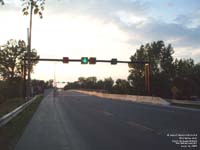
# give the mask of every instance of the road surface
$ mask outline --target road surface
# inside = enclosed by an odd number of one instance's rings
[[[187,150],[190,148],[183,148],[179,145],[174,143],[177,139],[176,135],[200,135],[200,111],[195,111],[183,109],[134,103],[132,102],[99,98],[71,91],[59,91],[54,99],[52,92],[44,99],[25,131],[14,150],[93,150],[180,150]],[[191,150],[198,150],[196,148],[190,149]]]

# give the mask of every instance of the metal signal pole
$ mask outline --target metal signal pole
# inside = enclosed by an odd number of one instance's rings
[[[32,30],[32,22],[33,8],[33,2],[31,2],[30,15],[30,22],[29,26],[30,24],[29,28],[28,43],[28,81],[27,92],[27,96],[29,100],[31,96],[31,55],[30,57],[31,49],[31,44]]]
[[[148,96],[149,94],[150,96],[150,67],[149,63],[146,63],[145,66],[145,88]]]

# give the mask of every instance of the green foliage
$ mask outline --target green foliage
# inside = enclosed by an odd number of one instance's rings
[[[80,77],[78,81],[78,84],[83,88],[87,87],[89,89],[95,89],[96,87],[97,78],[95,77],[90,77],[86,78]]]
[[[45,88],[48,89],[49,88],[53,88],[53,80],[52,79],[45,82]]]
[[[104,81],[102,80],[98,80],[96,84],[96,88],[99,89],[104,89]]]
[[[10,98],[21,97],[23,96],[23,82],[22,78],[18,77],[10,79],[9,79],[5,81],[1,81],[0,84],[0,92],[1,102],[2,102]]]
[[[172,65],[173,59],[172,54],[174,53],[173,48],[169,44],[166,48],[163,41],[156,41],[158,42],[147,43],[146,45],[142,45],[130,59],[132,60],[130,61],[149,61],[150,63],[151,86],[152,94],[156,94],[157,95],[158,93],[163,94],[164,90],[159,88],[164,85],[169,91],[169,85],[163,81],[170,79],[172,77],[174,70],[173,63]],[[145,95],[145,82],[144,77],[145,79],[144,65],[142,64],[131,64],[130,66],[129,64],[130,70],[130,74],[128,77],[128,79],[131,84],[133,88],[132,92],[135,94]],[[160,76],[160,74],[162,74],[165,76]]]
[[[66,86],[64,88],[65,90],[70,89],[81,89],[96,90],[94,89],[103,90],[110,91],[111,93],[113,86],[114,82],[112,78],[111,77],[107,78],[103,79],[105,80],[99,80],[98,82],[96,77],[90,77],[86,78],[82,77],[80,77],[79,76],[78,81],[72,82],[68,82]]]
[[[44,11],[45,1],[47,0],[20,0],[23,2],[22,7],[23,16],[24,15],[28,15],[31,8],[33,9],[33,12],[35,15],[38,14],[40,18],[43,18],[43,14],[42,12]],[[0,0],[0,4],[3,5],[5,4],[4,0]]]
[[[153,95],[170,98],[172,97],[180,99],[190,99],[190,97],[196,95],[200,95],[200,64],[195,65],[193,59],[176,59],[174,62],[173,55],[174,51],[171,45],[165,46],[164,41],[156,41],[158,42],[148,43],[146,45],[142,45],[131,58],[132,61],[150,61],[150,74],[151,94]],[[128,77],[128,79],[131,84],[132,90],[132,94],[146,95],[145,88],[145,83],[144,64],[129,64],[130,70],[130,74]]]
[[[170,43],[168,46],[162,49],[161,50],[160,67],[162,68],[162,72],[166,74],[165,75],[169,77],[170,78],[174,76],[175,72],[175,68],[173,62],[173,56],[172,56],[174,53],[174,51]]]
[[[15,117],[8,123],[4,126],[0,128],[1,145],[1,150],[9,150],[14,149],[17,143],[17,142],[22,135],[25,129],[25,128],[30,121],[30,120],[34,114],[43,98],[42,96],[38,96],[35,101],[28,107],[25,110]],[[7,106],[8,108],[4,108],[4,112],[8,111],[9,113],[10,111],[11,110],[7,109],[13,107],[12,105],[14,104],[11,103],[7,104]],[[20,99],[16,99],[16,103],[17,105],[21,105],[21,102],[25,103],[24,102],[22,99],[20,102]]]
[[[3,0],[0,0],[0,4],[3,5],[5,4]]]
[[[43,13],[42,13],[44,10],[45,0],[22,0],[23,2],[23,10],[22,8],[23,15],[27,15],[29,14],[29,10],[32,8],[33,9],[33,13],[36,15],[37,14],[41,17],[39,18],[43,18]]]
[[[4,45],[0,47],[0,76],[4,79],[12,79],[21,76],[23,70],[24,62],[23,60],[27,55],[26,45],[24,41],[22,40],[17,41],[12,39],[8,41],[6,41],[8,42]],[[39,58],[39,56],[37,56],[37,53],[35,49],[33,49],[30,54],[31,58]],[[33,65],[34,65],[38,62],[36,61],[32,61],[31,64],[31,68],[33,71]]]
[[[130,93],[130,89],[131,89],[130,85],[128,81],[123,79],[117,79],[114,86],[113,87],[112,91],[113,93],[124,94],[129,94]]]
[[[105,78],[104,81],[104,90],[111,91],[114,83],[114,81],[110,76],[109,78]]]
[[[176,59],[174,63],[176,70],[175,74],[175,78],[173,82],[173,86],[175,86],[178,90],[178,91],[175,96],[176,98],[181,99],[189,99],[190,96],[199,95],[200,89],[200,78],[199,80],[200,74],[200,64],[194,65],[194,61],[191,59],[182,59],[178,60]]]
[[[191,76],[193,72],[194,65],[194,61],[191,59],[183,59],[177,60],[176,58],[174,65],[175,63],[176,72],[176,76],[187,77]]]
[[[110,77],[103,80],[97,80],[97,78],[95,77],[90,77],[86,78],[82,77],[80,77],[79,76],[78,81],[72,82],[68,82],[68,83],[64,88],[65,90],[70,89],[80,89],[91,90],[95,90],[105,92],[117,93],[122,94],[130,94],[130,85],[128,81],[123,79],[117,79],[114,85],[114,80]]]
[[[21,72],[20,68],[21,64],[19,63],[22,59],[25,53],[25,42],[23,41],[18,41],[18,42],[15,40],[9,40],[6,44],[6,45],[0,47],[0,75],[5,79],[13,78],[19,76]]]

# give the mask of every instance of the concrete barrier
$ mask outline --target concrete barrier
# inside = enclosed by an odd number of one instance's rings
[[[170,99],[171,103],[178,104],[194,105],[199,105],[200,107],[200,101],[196,101],[186,100],[176,100],[172,99],[171,101]]]
[[[129,95],[115,94],[111,94],[96,92],[92,91],[91,93],[91,91],[75,90],[73,90],[84,94],[86,94],[99,97],[103,98],[114,99],[119,100],[134,101],[132,102],[146,103],[160,105],[170,105],[170,103],[163,99],[159,97],[143,96]]]

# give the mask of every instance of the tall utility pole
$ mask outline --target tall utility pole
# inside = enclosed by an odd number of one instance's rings
[[[31,55],[30,57],[31,49],[31,44],[32,30],[32,22],[33,8],[33,1],[31,1],[30,16],[29,32],[28,39],[29,39],[28,44],[28,81],[27,92],[27,96],[29,100],[31,96]]]
[[[26,66],[26,60],[24,58],[24,65],[23,72],[24,86],[24,91],[23,95],[24,93],[24,98],[26,98],[27,93],[25,92],[27,92],[26,88],[27,90],[26,77],[26,69],[27,71]]]

